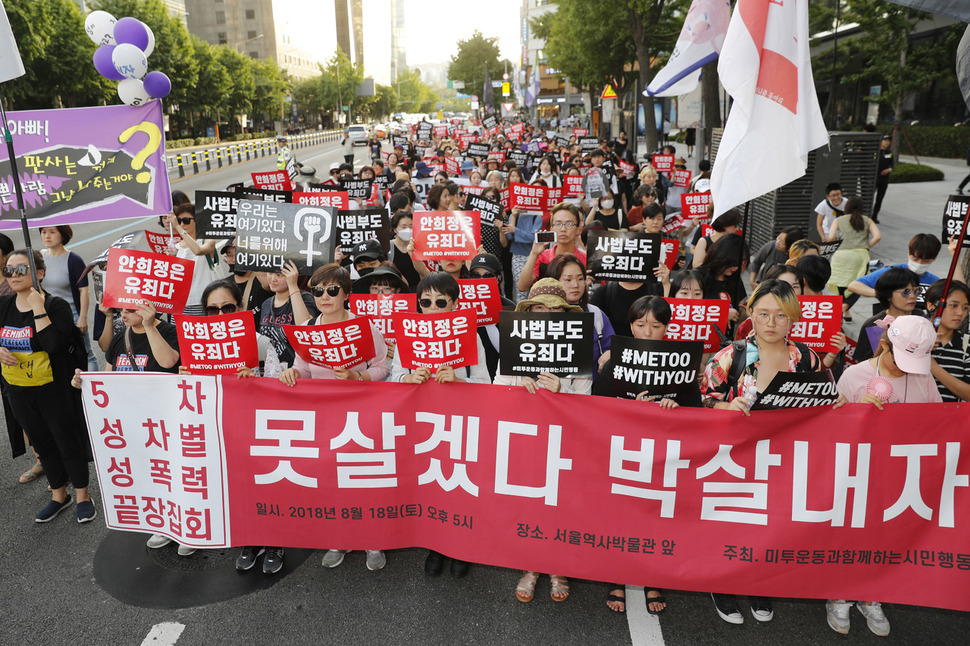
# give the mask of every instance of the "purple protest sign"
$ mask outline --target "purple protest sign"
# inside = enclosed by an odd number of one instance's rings
[[[128,218],[166,213],[172,208],[171,191],[164,161],[165,154],[161,102],[151,101],[139,107],[115,106],[8,112],[8,126],[12,134],[23,191],[27,218],[37,225],[55,225]],[[19,214],[12,174],[6,148],[0,148],[0,229],[19,228]]]

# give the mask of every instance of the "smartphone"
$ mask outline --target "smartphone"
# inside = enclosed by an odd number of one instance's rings
[[[540,244],[557,244],[557,232],[553,231],[535,231],[535,243]]]

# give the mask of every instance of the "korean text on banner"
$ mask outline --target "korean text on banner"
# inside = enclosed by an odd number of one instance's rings
[[[398,345],[397,349],[402,367],[413,370],[422,367],[430,368],[433,373],[440,367],[445,366],[456,368],[476,365],[479,360],[477,346],[477,325],[475,312],[468,310],[457,310],[451,312],[428,314],[406,313],[396,313],[393,317]]]
[[[463,259],[471,258],[475,255],[481,242],[480,221],[480,213],[471,211],[416,211],[414,215],[413,228],[413,238],[415,246],[413,257],[418,260]]]
[[[470,309],[476,312],[478,326],[491,325],[499,322],[499,315],[503,307],[496,277],[485,279],[464,279],[458,280],[460,291],[460,298],[457,305],[458,309]]]
[[[259,364],[259,358],[254,316],[252,310],[214,316],[176,316],[175,319],[181,365],[193,373],[212,374],[226,373],[235,374],[241,367],[256,368]]]
[[[400,312],[416,312],[416,294],[351,294],[349,298],[350,311],[360,317],[367,316],[379,331],[386,341],[396,338],[396,331],[393,325],[393,314]]]
[[[127,249],[111,248],[108,253],[108,261],[102,306],[110,308],[137,309],[144,300],[151,301],[159,313],[177,314],[183,311],[189,295],[194,267],[194,262],[154,253]]]
[[[357,318],[330,324],[305,326],[301,325],[286,325],[282,326],[287,338],[297,355],[311,364],[333,368],[347,368],[358,365],[375,357],[374,338],[367,318]],[[379,351],[386,352],[382,347]]]
[[[718,299],[683,299],[668,297],[667,301],[671,308],[672,315],[664,338],[668,340],[691,341],[704,341],[704,352],[714,352],[720,348],[720,337],[714,329],[715,325],[722,333],[727,331],[730,302]]]
[[[835,343],[834,338],[841,332],[842,322],[842,296],[836,295],[825,295],[817,296],[803,295],[798,297],[801,308],[801,315],[800,320],[792,324],[789,338],[794,341],[803,343],[820,355],[830,352],[838,352],[839,348]]]

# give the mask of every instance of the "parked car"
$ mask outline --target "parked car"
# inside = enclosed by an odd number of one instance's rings
[[[347,127],[348,136],[356,147],[358,145],[366,146],[369,135],[367,127],[361,124],[354,124]]]

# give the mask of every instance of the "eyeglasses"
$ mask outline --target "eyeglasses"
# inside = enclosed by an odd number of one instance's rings
[[[207,306],[204,313],[208,316],[216,316],[220,314],[231,314],[237,312],[237,305],[233,304],[226,304],[220,307],[218,306]]]
[[[372,294],[383,295],[390,295],[396,293],[396,288],[392,286],[388,285],[371,285],[370,289]]]
[[[474,273],[470,274],[470,279],[482,279],[497,278],[497,274],[490,272],[485,272],[481,273]]]
[[[194,218],[176,218],[177,221],[184,226],[184,225],[188,225],[193,223],[194,222]]]
[[[909,288],[905,288],[901,290],[895,290],[900,293],[903,298],[909,298],[917,294],[915,290]]]
[[[322,297],[325,293],[331,297],[337,297],[341,291],[341,286],[334,284],[330,284],[325,287],[319,285],[311,287],[310,290],[311,294],[315,297]]]
[[[555,222],[551,224],[551,228],[558,229],[569,229],[574,228],[578,226],[575,222]]]
[[[436,298],[433,302],[437,309],[443,309],[449,305],[449,299],[445,298]],[[428,298],[421,298],[418,302],[422,309],[430,308],[432,304],[432,300]]]
[[[14,267],[4,267],[0,272],[4,277],[9,278],[15,276],[21,277],[29,274],[30,270],[28,265],[24,264],[21,264]]]
[[[789,322],[790,318],[787,314],[777,314],[773,315],[767,312],[759,312],[754,315],[755,320],[762,324],[766,324],[773,319],[777,325],[784,325]]]

